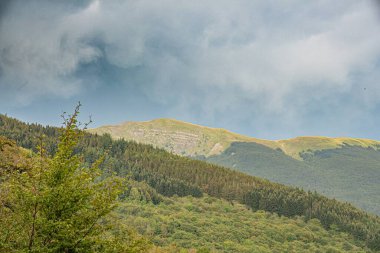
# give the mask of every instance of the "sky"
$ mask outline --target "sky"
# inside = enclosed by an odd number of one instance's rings
[[[124,0],[49,0],[0,0],[0,112],[24,121],[60,126],[62,111],[72,112],[78,101],[82,102],[81,117],[84,122],[91,115],[93,122],[92,127],[129,121],[139,121],[160,118],[173,118],[212,127],[219,127],[250,136],[268,139],[282,139],[300,136],[341,136],[380,139],[380,5],[377,1],[345,0],[328,1],[324,0],[307,1],[301,0],[268,1],[250,0]]]

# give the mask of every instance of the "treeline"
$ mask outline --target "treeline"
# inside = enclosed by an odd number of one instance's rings
[[[112,140],[109,135],[97,136],[99,135],[86,134],[75,150],[84,155],[84,162],[91,164],[99,157],[105,154],[105,161],[102,166],[103,170],[113,172],[123,176],[128,175],[138,181],[144,181],[158,192],[166,196],[176,195],[181,196],[191,195],[197,197],[202,196],[202,191],[215,197],[238,201],[255,210],[264,210],[289,217],[298,216],[303,216],[307,219],[316,218],[320,220],[323,226],[327,228],[334,227],[351,234],[356,238],[363,241],[373,250],[380,250],[380,219],[356,208],[347,203],[343,203],[327,198],[316,193],[306,192],[300,189],[284,186],[211,164],[174,155],[154,147],[121,140]],[[51,154],[55,152],[57,145],[54,141],[59,134],[59,128],[46,127],[36,124],[26,124],[0,114],[0,134],[16,141],[18,145],[31,149],[36,149],[42,135],[46,146],[46,150]]]
[[[40,124],[26,124],[16,119],[11,118],[4,115],[0,114],[0,135],[16,141],[17,145],[37,152],[41,137],[45,136],[44,141],[44,147],[47,153],[51,155],[55,153],[57,150],[58,145],[57,140],[62,132],[62,128],[53,127],[49,126],[43,126]]]

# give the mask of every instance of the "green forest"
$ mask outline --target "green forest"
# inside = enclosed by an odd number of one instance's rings
[[[336,198],[342,201],[347,201],[365,210],[378,215],[380,214],[380,197],[378,193],[380,190],[379,180],[380,160],[380,151],[370,147],[366,148],[348,145],[338,148],[315,151],[305,151],[300,153],[302,160],[295,159],[287,155],[280,150],[272,149],[260,144],[256,143],[235,142],[221,154],[206,158],[202,157],[199,159],[235,169],[249,174],[268,179],[272,181],[288,185],[301,187],[313,191],[315,190],[327,196]]]
[[[78,121],[79,106],[72,115],[63,115],[64,123],[62,128],[23,123],[15,119],[0,115],[0,233],[0,252],[244,252],[380,252],[380,219],[349,204],[325,197],[317,193],[283,185],[205,162],[177,156],[151,146],[123,140],[114,140],[107,134],[101,136],[84,132]]]

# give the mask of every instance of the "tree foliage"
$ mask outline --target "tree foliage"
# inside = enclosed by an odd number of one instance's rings
[[[107,235],[112,230],[112,226],[105,226],[107,215],[116,205],[118,196],[121,192],[123,180],[115,176],[109,176],[105,178],[101,178],[102,173],[99,167],[103,160],[98,158],[91,166],[84,166],[81,157],[73,152],[83,134],[82,130],[78,126],[79,104],[73,114],[65,119],[55,154],[52,158],[48,158],[42,145],[38,145],[39,154],[34,156],[29,168],[22,170],[14,169],[3,177],[0,186],[0,252],[94,252],[109,252],[116,245],[111,245],[109,241],[115,241],[116,235],[112,233]],[[119,247],[130,248],[126,243]],[[137,240],[138,244],[144,240]],[[124,234],[125,238],[129,237]],[[124,230],[126,234],[128,230]]]
[[[325,230],[317,219],[312,219],[307,222],[301,217],[288,218],[272,213],[262,211],[252,212],[243,205],[235,202],[231,203],[227,201],[207,196],[201,198],[187,197],[176,197],[166,198],[158,205],[141,201],[129,201],[122,204],[114,211],[124,223],[134,227],[142,234],[151,239],[154,244],[165,249],[172,245],[190,250],[186,252],[206,252],[237,252],[241,253],[264,252],[370,252],[363,242],[353,240],[351,235],[331,229]],[[177,250],[172,252],[181,252]]]

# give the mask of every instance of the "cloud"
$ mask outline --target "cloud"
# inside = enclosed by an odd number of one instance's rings
[[[104,61],[108,64],[125,72],[118,81],[121,85],[130,85],[143,91],[155,102],[172,107],[174,111],[211,118],[219,117],[226,110],[231,112],[234,119],[241,121],[248,117],[261,118],[260,114],[276,117],[284,122],[296,122],[312,113],[307,108],[323,103],[332,105],[348,96],[351,104],[344,107],[353,109],[362,105],[364,111],[379,104],[380,89],[378,83],[380,51],[380,39],[378,14],[369,1],[320,1],[307,2],[299,0],[278,2],[243,0],[232,1],[222,0],[191,1],[177,0],[150,1],[146,0],[111,1],[100,0],[76,2],[36,1],[14,1],[3,14],[0,26],[0,89],[15,92],[18,101],[22,101],[26,104],[41,96],[71,97],[84,92],[89,88],[96,89],[86,76],[78,74],[84,67],[93,65],[99,67],[97,74],[108,70],[100,69],[99,62]],[[355,91],[363,86],[371,93],[364,95]],[[105,81],[102,85],[111,85]]]
[[[52,95],[68,97],[79,92],[82,86],[81,81],[72,76],[81,64],[91,63],[101,56],[99,49],[86,43],[85,39],[87,35],[86,31],[80,31],[73,29],[74,24],[70,23],[70,19],[77,14],[70,14],[66,13],[66,16],[61,16],[62,6],[57,6],[45,1],[43,6],[34,1],[24,3],[19,2],[9,7],[8,13],[3,16],[0,29],[0,66],[1,72],[0,87],[10,87],[18,91],[16,97],[17,102],[27,103],[32,99],[41,95],[48,96]],[[91,7],[81,11],[79,15],[86,16],[91,11]],[[43,9],[49,10],[42,13]]]

